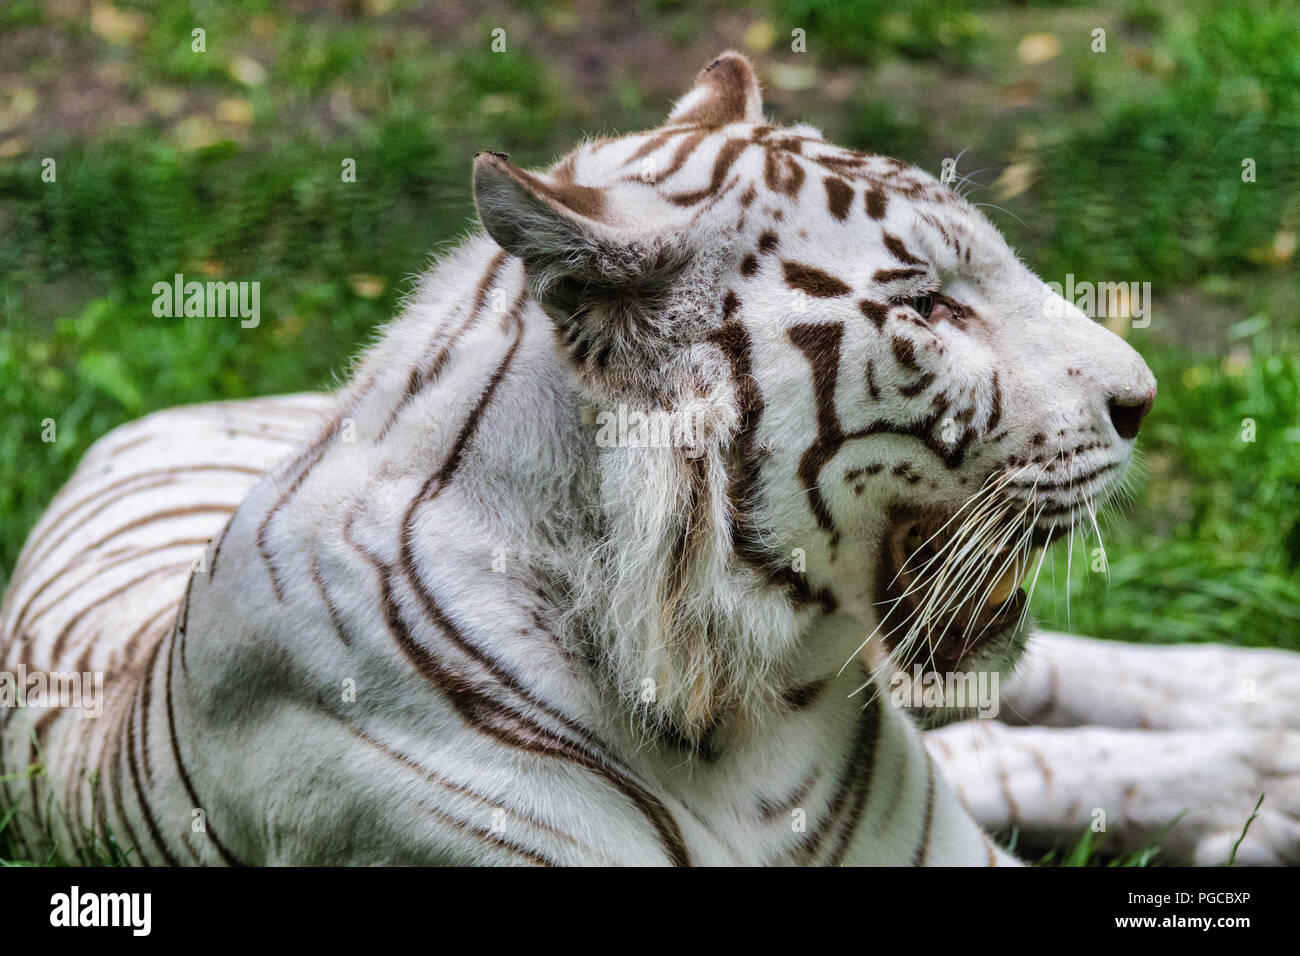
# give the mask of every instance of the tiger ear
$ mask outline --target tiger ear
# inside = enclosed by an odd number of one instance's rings
[[[605,191],[575,183],[570,164],[562,163],[549,173],[534,173],[511,165],[502,153],[485,152],[477,154],[474,165],[474,198],[485,231],[507,252],[523,260],[533,295],[546,312],[564,326],[575,313],[583,313],[585,325],[598,324],[611,308],[653,313],[688,258],[685,246],[673,239],[613,223]]]
[[[748,59],[738,52],[727,50],[700,72],[692,89],[677,101],[665,125],[698,125],[711,128],[739,122],[759,123],[763,121],[762,104],[757,76]]]
[[[550,176],[535,174],[510,164],[506,154],[488,151],[475,154],[473,175],[473,194],[480,220],[488,233],[505,250],[533,267],[555,259],[575,260],[583,250],[598,244],[602,237],[608,239],[612,231],[601,227],[607,210],[604,191]]]

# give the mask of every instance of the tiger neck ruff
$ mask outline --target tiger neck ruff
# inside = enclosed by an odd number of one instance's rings
[[[108,672],[104,717],[85,721],[70,708],[5,713],[0,771],[13,775],[41,752],[47,773],[4,790],[24,802],[22,839],[36,846],[48,828],[65,847],[108,835],[149,863],[1013,863],[979,829],[934,770],[911,717],[888,704],[887,682],[898,672],[1009,669],[1025,641],[1023,578],[1036,568],[1035,552],[1119,483],[1155,383],[1138,355],[1034,278],[977,210],[926,174],[891,159],[836,148],[812,128],[768,125],[751,65],[732,52],[711,63],[658,130],[584,143],[547,171],[527,172],[491,151],[475,157],[474,194],[484,229],[436,265],[342,393],[164,411],[113,433],[94,447],[28,542],[0,617],[7,666]]]

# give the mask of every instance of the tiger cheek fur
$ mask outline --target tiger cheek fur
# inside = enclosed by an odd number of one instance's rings
[[[474,197],[484,229],[437,265],[340,395],[163,412],[104,440],[30,539],[0,614],[4,661],[38,667],[97,666],[111,673],[110,718],[90,731],[56,710],[34,729],[51,772],[28,789],[27,838],[51,826],[128,834],[144,862],[771,863],[1013,863],[984,836],[936,774],[911,720],[861,688],[916,660],[936,668],[1001,667],[1024,633],[1002,579],[1120,479],[1155,382],[1133,350],[1048,294],[974,208],[924,173],[891,159],[833,147],[813,128],[768,125],[751,65],[732,52],[716,59],[657,130],[584,143],[546,171],[522,170],[492,151],[474,158]],[[29,722],[4,714],[0,775],[20,772],[34,753]],[[100,582],[55,613],[43,597],[72,562]],[[210,540],[199,572],[169,548]],[[70,823],[40,817],[47,796],[68,802]],[[306,443],[275,440],[295,418],[312,428]],[[140,603],[143,583],[162,604]]]

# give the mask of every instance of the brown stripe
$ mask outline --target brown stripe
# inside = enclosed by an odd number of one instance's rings
[[[988,421],[986,425],[986,433],[992,433],[1002,419],[1002,394],[997,371],[992,373],[992,391],[991,408]]]
[[[26,629],[27,624],[38,621],[51,610],[67,601],[72,594],[91,583],[97,583],[105,572],[126,563],[177,547],[188,547],[206,543],[208,539],[204,537],[195,538],[190,537],[141,548],[122,548],[114,559],[94,564],[91,568],[92,573],[75,584],[33,615],[30,622],[25,621],[31,605],[41,594],[56,582],[69,575],[74,567],[87,567],[84,562],[66,564],[50,575],[42,585],[32,594],[24,605],[11,629],[14,634]]]
[[[765,144],[764,180],[770,190],[796,199],[806,176],[804,168],[790,153],[772,144]]]
[[[789,261],[783,261],[782,265],[786,283],[791,287],[802,291],[814,297],[825,298],[847,295],[851,291],[851,287],[841,280],[813,267]]]
[[[479,321],[489,292],[499,276],[501,268],[508,255],[503,251],[499,251],[490,259],[488,268],[476,287],[472,305],[466,317],[442,343],[432,361],[427,364],[412,366],[404,393],[378,432],[375,442],[382,441],[390,430],[400,414],[419,393],[438,380],[454,346],[467,331]]]
[[[123,652],[122,661],[116,670],[123,672],[133,669],[136,660],[135,645],[147,635],[151,640],[145,642],[150,654],[154,645],[159,644],[174,626],[177,613],[182,604],[179,599],[163,605],[135,630],[122,646]],[[152,630],[157,633],[148,633]]]
[[[43,524],[39,534],[28,541],[24,548],[24,559],[15,570],[13,578],[17,580],[20,570],[42,561],[51,554],[71,535],[84,530],[87,522],[118,501],[140,492],[171,484],[176,476],[200,472],[225,471],[261,476],[261,470],[237,465],[201,464],[146,470],[124,477],[99,488],[55,516],[49,507],[42,518]],[[79,520],[41,554],[36,554],[43,542],[69,517],[85,506],[98,501],[98,506]],[[123,487],[144,479],[162,479],[137,488]],[[102,501],[101,496],[114,491],[122,492]]]
[[[799,807],[811,792],[817,781],[819,775],[814,771],[806,776],[802,782],[789,794],[783,798],[771,800],[759,796],[757,802],[757,808],[759,820],[764,823],[771,824],[776,822],[784,816]]]
[[[874,361],[869,359],[866,364],[866,381],[869,395],[872,400],[880,400],[880,393],[874,375]]]
[[[292,472],[297,474],[276,503],[261,519],[255,537],[258,552],[268,570],[273,592],[278,600],[283,600],[275,568],[265,545],[265,535],[269,524],[279,510],[283,508],[297,491],[306,475],[319,461],[328,445],[338,436],[344,420],[353,415],[363,399],[373,389],[379,376],[379,369],[372,369],[363,383],[349,394],[344,407],[339,409],[328,425],[323,425],[314,439],[308,444],[291,460],[276,467],[275,473],[281,481]]]
[[[901,240],[887,232],[882,232],[885,246],[891,254],[905,264],[910,265],[925,265],[924,261],[911,254]]]
[[[345,538],[374,568],[378,576],[380,604],[389,631],[407,659],[423,677],[439,689],[466,723],[503,745],[528,752],[569,761],[604,778],[633,802],[659,834],[668,857],[676,865],[690,865],[689,855],[676,824],[661,803],[616,767],[542,727],[534,721],[491,697],[465,676],[448,671],[432,653],[414,639],[392,594],[392,568],[348,538],[345,528]]]
[[[564,842],[611,865],[616,862],[601,851],[579,840],[568,833],[515,807],[507,806],[489,798],[466,786],[448,778],[425,766],[405,752],[394,749],[347,722],[340,716],[323,707],[326,714],[338,721],[358,739],[381,752],[386,756],[444,790],[464,797],[487,809],[502,809],[512,818],[543,831]],[[509,844],[510,849],[525,852],[529,852],[514,844]],[[556,865],[554,861],[546,859],[544,865]]]
[[[853,801],[848,811],[829,861],[832,866],[840,866],[861,823],[862,815],[876,780],[875,770],[878,760],[883,722],[879,698],[874,696],[865,708],[859,724],[859,732],[853,757],[858,775],[853,787]]]
[[[137,576],[81,608],[68,622],[56,638],[48,654],[51,667],[58,668],[63,649],[73,630],[88,613],[143,582],[160,574],[169,574],[189,566],[190,562],[185,562],[180,564],[164,565]]]
[[[516,855],[522,857],[539,866],[558,867],[556,862],[536,852],[525,848],[488,829],[459,820],[434,807],[421,804],[420,809],[447,824]]]
[[[747,140],[733,138],[726,141],[720,149],[712,167],[709,184],[704,188],[689,192],[667,195],[668,200],[679,206],[695,205],[721,189],[727,174],[740,156],[750,144]]]
[[[807,323],[790,327],[786,333],[810,363],[816,402],[818,435],[801,457],[798,473],[819,526],[829,532],[834,532],[834,522],[819,488],[819,476],[822,469],[838,451],[845,440],[834,401],[840,356],[840,346],[843,330],[841,323]]]
[[[565,181],[562,176],[558,184],[554,184],[525,170],[508,165],[508,174],[519,181],[532,191],[547,198],[580,216],[601,222],[605,221],[606,194],[599,188],[579,185],[572,181]]]
[[[901,367],[911,372],[919,372],[921,368],[916,358],[915,347],[911,341],[900,337],[893,337],[891,341],[891,347],[895,359]]]
[[[811,705],[818,697],[827,685],[828,681],[824,679],[801,684],[795,685],[785,691],[782,695],[782,701],[787,708],[793,711],[801,710]]]
[[[926,275],[925,270],[914,268],[878,270],[873,274],[873,281],[882,284],[886,284],[908,279],[917,278]]]
[[[829,589],[823,588],[814,593],[803,574],[796,573],[783,556],[770,550],[765,537],[755,525],[752,516],[758,505],[759,497],[760,452],[757,433],[766,406],[753,372],[750,335],[741,321],[731,318],[741,305],[733,292],[728,292],[724,302],[724,311],[727,321],[709,336],[710,341],[717,345],[729,362],[740,414],[734,446],[738,463],[732,467],[727,490],[731,513],[731,546],[739,558],[761,573],[769,583],[784,588],[794,602],[804,605],[818,601],[827,613],[834,609],[835,600]]]
[[[162,643],[161,639],[155,642],[152,650],[145,663],[140,688],[140,709],[142,716],[141,748],[142,752],[146,781],[152,783],[152,770],[148,743],[149,716],[152,709],[152,685],[154,673]]]
[[[987,835],[981,834],[984,843],[987,851],[987,865],[995,868],[998,864],[995,846]]]
[[[865,205],[868,216],[876,221],[885,218],[888,204],[888,195],[881,189],[872,186],[865,192]]]
[[[888,306],[866,300],[861,300],[858,304],[864,316],[870,320],[878,331],[882,331],[888,314]]]
[[[229,531],[233,519],[233,515],[223,526],[216,539],[215,545],[213,546],[212,555],[208,570],[209,582],[213,580],[217,569],[217,565],[226,536]]]
[[[192,807],[201,808],[203,804],[197,794],[181,756],[175,724],[175,718],[172,694],[172,681],[174,668],[173,657],[175,645],[174,640],[169,643],[164,694],[170,743],[172,755],[185,790],[190,799]],[[222,859],[227,865],[236,866],[244,865],[225,847],[219,838],[210,815],[206,821],[206,834]]]
[[[415,507],[423,500],[430,500],[438,495],[455,474],[461,463],[466,448],[476,431],[483,413],[512,363],[523,338],[524,326],[519,314],[526,297],[526,288],[520,291],[507,318],[515,324],[515,336],[505,356],[493,375],[456,436],[451,450],[440,469],[431,476],[411,503],[406,515],[406,522],[408,526]]]
[[[845,221],[848,216],[854,194],[852,187],[841,179],[834,177],[827,177],[824,181],[827,196],[828,210],[834,218],[840,221]]]
[[[918,378],[915,382],[899,388],[900,394],[905,397],[910,398],[916,397],[930,387],[936,377],[934,373],[926,373]]]
[[[343,644],[350,647],[353,641],[344,627],[337,608],[327,589],[319,570],[318,557],[314,549],[311,553],[309,569],[311,578],[321,597],[329,615],[335,634]]]
[[[913,865],[918,867],[926,865],[933,822],[936,783],[934,765],[927,753],[926,757],[927,771],[927,791],[923,824],[922,838],[914,856]]]
[[[135,750],[134,714],[135,708],[128,708],[125,722],[127,729],[126,747],[129,767],[138,805],[151,838],[160,851],[166,864],[174,867],[179,865],[178,861],[173,857],[160,832],[149,805],[148,799],[142,786]],[[144,715],[145,721],[149,715]]]
[[[668,166],[663,170],[654,170],[654,182],[662,182],[676,174],[693,154],[701,142],[710,134],[710,130],[698,130],[691,133],[678,145]],[[631,177],[632,181],[640,181],[641,176]]]
[[[313,444],[309,450],[306,462],[274,504],[260,520],[255,537],[255,545],[267,571],[273,594],[277,602],[282,603],[284,598],[277,571],[266,541],[266,536],[271,522],[282,508],[286,506],[310,472],[324,455],[329,445],[341,429],[343,416],[333,421],[327,429]]]
[[[853,812],[860,812],[858,795],[864,784],[870,782],[865,775],[872,769],[867,763],[877,744],[880,724],[879,703],[874,699],[863,711],[857,722],[854,738],[845,757],[838,784],[827,805],[822,818],[801,850],[801,858],[806,862],[815,861],[832,830],[836,833],[834,845],[827,862],[836,863],[846,850],[856,823]]]
[[[124,828],[131,847],[136,851],[136,856],[144,866],[150,866],[148,859],[144,855],[142,847],[132,827],[122,799],[121,784],[121,745],[125,730],[123,725],[113,737],[115,741],[109,763],[110,790],[117,815]],[[130,708],[125,712],[129,719]]]

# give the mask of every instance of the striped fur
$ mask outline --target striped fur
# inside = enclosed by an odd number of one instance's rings
[[[867,667],[899,649],[862,639],[882,622],[877,582],[888,523],[899,508],[959,508],[991,478],[1028,480],[1027,500],[1064,511],[1119,482],[1132,445],[1107,431],[1107,398],[1147,395],[1154,382],[1132,349],[1069,308],[1048,328],[1045,291],[974,209],[918,169],[826,144],[815,130],[766,125],[749,63],[732,53],[712,63],[659,130],[585,144],[541,174],[488,152],[475,161],[475,194],[484,228],[434,268],[342,393],[167,410],[113,432],[93,448],[28,540],[0,615],[4,667],[105,672],[106,713],[88,721],[73,709],[2,712],[0,774],[45,769],[0,791],[22,805],[18,829],[31,852],[112,836],[137,863],[840,864],[985,864],[1015,862],[990,842],[937,773],[910,718],[859,687],[880,677]],[[589,419],[620,408],[663,417],[690,440],[662,447],[604,443]],[[968,653],[962,644],[927,649],[950,667],[1008,668],[1024,641],[1019,623]],[[913,304],[932,293],[938,305],[923,317]]]

